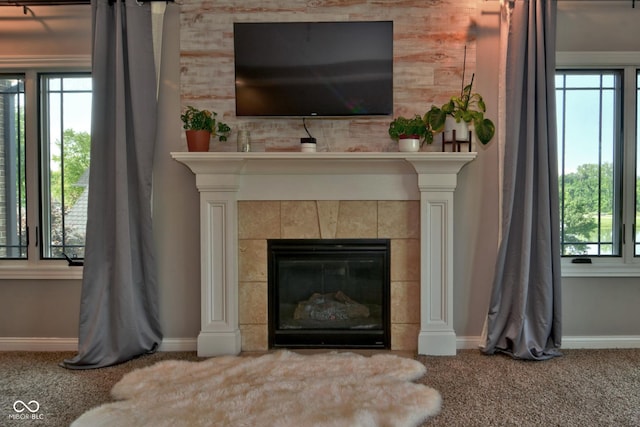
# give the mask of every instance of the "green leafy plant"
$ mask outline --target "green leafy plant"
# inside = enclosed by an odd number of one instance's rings
[[[396,141],[403,138],[415,138],[419,139],[423,142],[431,143],[433,140],[433,133],[429,128],[428,123],[420,115],[416,115],[410,118],[403,117],[401,116],[396,118],[390,123],[388,131],[391,138]]]
[[[205,130],[210,132],[214,136],[218,136],[220,141],[226,141],[232,129],[226,124],[216,119],[218,113],[207,110],[199,110],[192,106],[188,106],[184,113],[180,116],[185,130]]]
[[[451,116],[458,122],[463,121],[468,124],[473,123],[476,136],[482,144],[487,144],[493,137],[495,133],[495,125],[490,119],[483,117],[486,110],[486,106],[481,95],[477,93],[472,93],[474,75],[472,75],[470,84],[462,88],[460,96],[452,96],[449,101],[440,107],[433,105],[429,111],[424,115],[424,121],[427,122],[434,133],[443,131],[447,116]]]

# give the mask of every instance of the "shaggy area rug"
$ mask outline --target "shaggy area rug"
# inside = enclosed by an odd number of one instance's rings
[[[71,426],[127,426],[327,426],[415,426],[439,412],[442,398],[437,390],[411,382],[423,376],[427,370],[423,364],[415,360],[388,354],[379,354],[368,357],[352,353],[330,353],[302,355],[284,350],[257,357],[229,356],[212,358],[201,362],[165,361],[126,374],[112,389],[112,396],[118,401],[102,405],[83,414]]]

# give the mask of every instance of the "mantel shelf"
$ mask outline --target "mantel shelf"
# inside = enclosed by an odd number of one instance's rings
[[[306,174],[373,174],[382,175],[389,174],[440,173],[457,173],[463,165],[471,161],[478,155],[474,152],[455,153],[449,152],[426,152],[412,153],[390,152],[320,152],[314,153],[286,152],[172,152],[171,156],[176,160],[186,165],[196,174],[281,174],[285,175]]]

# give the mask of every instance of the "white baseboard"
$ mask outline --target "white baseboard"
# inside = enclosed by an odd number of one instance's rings
[[[482,341],[480,336],[456,336],[456,347],[458,350],[469,349],[478,349]]]
[[[640,348],[640,336],[624,336],[571,336],[563,337],[562,342],[562,348],[569,349],[600,349],[623,348]]]
[[[163,339],[162,343],[158,351],[165,352],[169,352],[192,351],[197,351],[197,338],[167,338]]]
[[[640,348],[640,336],[612,335],[605,336],[563,336],[561,349],[601,349],[624,348]],[[481,336],[458,336],[456,340],[457,349],[478,349],[482,342]]]
[[[39,351],[43,352],[50,351],[77,351],[78,347],[78,338],[59,338],[17,337],[0,337],[0,351]],[[158,351],[167,352],[190,351],[196,351],[197,347],[197,338],[169,338],[163,340]]]
[[[76,351],[78,347],[78,338],[59,338],[37,337],[0,337],[0,351]]]
[[[77,338],[0,337],[0,351],[77,351],[78,342]],[[623,348],[640,348],[640,336],[621,336],[614,335],[610,336],[563,336],[562,349],[600,349]],[[163,352],[197,351],[197,338],[167,338],[163,340],[159,350]],[[480,336],[457,336],[456,341],[456,349],[478,349],[482,341]]]

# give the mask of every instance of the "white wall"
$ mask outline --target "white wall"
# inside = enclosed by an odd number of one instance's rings
[[[630,342],[640,343],[640,278],[615,278],[611,277],[587,278],[565,277],[563,281],[563,335],[567,337],[580,337],[585,343],[610,340],[614,345],[624,345],[625,340],[616,339],[616,336],[628,337]],[[640,52],[640,3],[633,9],[630,1],[558,1],[558,13],[557,52]]]
[[[163,53],[162,66],[163,78],[160,82],[159,117],[158,137],[154,164],[153,183],[153,209],[154,233],[157,244],[157,258],[159,273],[161,326],[166,339],[195,339],[200,330],[200,258],[199,195],[195,188],[194,175],[184,166],[173,160],[168,153],[175,151],[184,151],[181,141],[182,131],[182,124],[180,120],[180,45],[178,37],[167,37],[168,49]],[[165,24],[164,32],[170,35],[179,34],[179,20]]]
[[[495,137],[492,142],[485,146],[477,144],[478,158],[463,169],[459,177],[459,185],[455,195],[455,219],[454,324],[454,328],[458,337],[478,337],[481,333],[487,310],[492,284],[498,241],[498,206],[499,202],[498,185],[498,145]],[[493,118],[497,129],[499,125],[497,118],[498,98],[498,70],[499,16],[496,2],[492,4],[484,4],[476,17],[477,45],[476,72],[476,91],[482,94],[488,109],[487,116]]]
[[[575,0],[559,0],[558,5],[557,36],[557,51],[586,51],[599,52],[622,51],[639,51],[640,29],[638,22],[640,15],[640,2],[633,9],[631,0],[609,0],[603,1],[589,0],[585,1]]]

